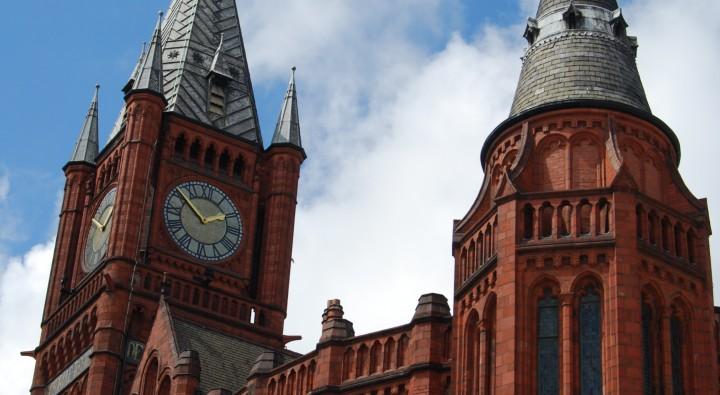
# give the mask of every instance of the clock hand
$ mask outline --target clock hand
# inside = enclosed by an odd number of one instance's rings
[[[199,211],[191,201],[179,187],[178,191],[185,201],[187,202],[191,209],[196,215],[200,220],[202,224],[206,224],[208,222],[205,218]]]
[[[224,214],[220,214],[216,215],[206,218],[206,223],[210,223],[218,221],[225,221],[226,217],[226,215]]]
[[[101,231],[105,232],[104,231],[108,224],[112,216],[114,208],[114,206],[111,206],[108,213],[107,217],[102,225]]]
[[[102,233],[103,230],[103,225],[94,218],[91,219],[92,224],[98,228]]]

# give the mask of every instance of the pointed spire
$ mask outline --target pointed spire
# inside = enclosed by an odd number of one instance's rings
[[[100,85],[96,85],[94,96],[81,130],[80,135],[73,151],[70,162],[84,162],[94,164],[99,152],[98,131],[98,98]]]
[[[128,81],[124,87],[123,87],[122,91],[127,94],[132,88],[140,73],[141,67],[142,67],[142,63],[146,55],[147,43],[143,41],[141,53],[132,72]]]
[[[226,71],[224,65],[224,33],[220,33],[220,39],[219,44],[214,55],[210,68],[210,73],[214,73],[222,76],[226,78],[232,78]]]
[[[302,149],[297,97],[295,78],[295,74],[296,68],[293,66],[290,82],[278,120],[272,141],[272,144],[289,144]]]
[[[163,95],[163,79],[162,46],[161,29],[163,13],[160,11],[157,23],[151,43],[141,63],[141,67],[132,88],[134,90],[149,90]]]

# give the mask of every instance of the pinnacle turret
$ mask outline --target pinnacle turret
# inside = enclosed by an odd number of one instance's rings
[[[296,67],[293,67],[288,89],[280,113],[272,141],[272,145],[279,144],[288,144],[302,149],[297,96],[295,78]]]
[[[128,81],[123,89],[122,88],[123,92],[127,94],[133,87],[140,73],[142,67],[142,63],[146,55],[147,44],[145,41],[142,45],[141,53],[133,70]]]
[[[149,47],[147,51],[144,55],[138,72],[133,85],[132,90],[146,90],[158,93],[162,95],[164,93],[163,80],[163,66],[162,57],[163,53],[162,46],[161,30],[162,20],[162,11],[159,15],[157,24]]]
[[[98,131],[98,99],[100,86],[96,84],[94,96],[87,114],[71,157],[70,162],[84,162],[94,164],[99,152]]]

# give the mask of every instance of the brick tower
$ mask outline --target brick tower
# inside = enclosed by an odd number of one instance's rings
[[[294,72],[270,146],[266,148],[262,141],[243,42],[234,0],[174,0],[164,21],[160,17],[150,45],[144,49],[125,89],[125,104],[108,143],[101,151],[98,144],[98,98],[96,93],[70,161],[65,167],[66,185],[39,346],[31,353],[37,361],[31,394],[87,394],[170,393],[193,394],[213,388],[241,387],[256,357],[270,350],[289,356],[283,345],[290,339],[282,334],[287,304],[296,198],[300,167],[306,156],[301,145]],[[223,358],[207,359],[219,353],[228,353]],[[151,341],[153,352],[143,352]],[[227,365],[233,374],[221,374]]]
[[[615,0],[541,0],[536,17],[529,19],[524,36],[529,44],[510,116],[495,129],[485,143],[481,155],[486,177],[477,199],[463,219],[454,223],[455,283],[453,385],[456,394],[718,394],[716,345],[713,335],[713,300],[709,245],[710,227],[706,201],[692,196],[678,172],[680,145],[672,129],[651,113],[636,66],[637,39],[626,35],[627,23]]]

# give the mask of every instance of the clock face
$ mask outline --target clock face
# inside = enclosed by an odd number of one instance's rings
[[[165,200],[164,209],[164,218],[166,227],[173,240],[186,253],[200,260],[210,262],[217,262],[228,258],[236,252],[243,235],[242,221],[237,209],[231,199],[222,191],[218,188],[205,182],[188,182],[179,185],[172,189]]]
[[[112,224],[113,212],[117,189],[113,188],[105,196],[99,205],[94,216],[91,219],[90,229],[88,235],[85,248],[85,253],[83,265],[85,272],[90,272],[101,262],[107,252],[108,240]]]

